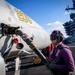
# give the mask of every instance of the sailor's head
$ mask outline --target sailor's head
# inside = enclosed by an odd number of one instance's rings
[[[50,39],[54,45],[55,42],[56,44],[62,42],[63,40],[63,33],[62,35],[61,31],[57,30],[55,30],[51,33],[50,38]]]

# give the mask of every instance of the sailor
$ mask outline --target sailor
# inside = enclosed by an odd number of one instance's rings
[[[50,68],[53,74],[54,75],[72,75],[72,73],[74,70],[74,61],[71,50],[70,49],[70,48],[62,43],[63,39],[63,35],[59,30],[55,30],[51,33],[50,37],[50,41],[51,39],[53,46],[54,44],[54,49],[53,49],[51,53],[50,51],[49,58],[51,63],[50,64]]]

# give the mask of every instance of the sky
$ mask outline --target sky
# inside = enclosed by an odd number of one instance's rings
[[[66,36],[64,27],[63,26],[64,23],[69,21],[70,19],[69,15],[72,11],[69,12],[64,9],[69,5],[69,7],[72,7],[72,0],[5,0],[11,4],[15,7],[19,9],[31,18],[46,30],[47,30],[49,34],[54,30],[60,30],[64,35],[65,36]]]

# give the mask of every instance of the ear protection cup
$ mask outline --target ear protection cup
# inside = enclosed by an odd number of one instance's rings
[[[61,35],[59,35],[59,40],[62,41],[63,41],[63,36]]]
[[[57,40],[58,38],[59,42],[63,41],[63,34],[59,31],[58,30]]]

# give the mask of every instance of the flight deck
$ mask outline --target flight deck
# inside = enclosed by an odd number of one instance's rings
[[[39,63],[35,64],[32,62],[31,63],[32,59],[33,58],[28,58],[26,59],[22,59],[22,61],[20,62],[22,62],[20,66],[19,70],[15,71],[15,65],[14,64],[10,66],[12,67],[9,67],[8,72],[7,70],[6,75],[51,75],[50,69],[49,71],[43,63]]]
[[[52,75],[50,70],[46,68],[47,67],[43,64],[45,63],[34,63],[33,60],[33,56],[29,57],[24,58],[26,57],[21,57],[21,62],[19,68],[20,69],[15,71],[15,62],[14,62],[10,65],[8,67],[8,71],[7,69],[6,75]],[[75,61],[75,43],[71,43],[71,46],[69,43],[68,46],[70,46],[71,50],[73,54],[73,56]],[[74,73],[75,75],[75,72]]]

